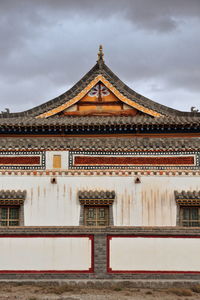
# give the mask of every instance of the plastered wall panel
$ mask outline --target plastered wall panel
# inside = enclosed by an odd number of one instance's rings
[[[111,237],[109,241],[109,264],[108,268],[110,272],[140,272],[145,271],[178,272],[200,272],[200,262],[199,258],[200,248],[200,238],[169,237],[119,237]]]
[[[0,264],[0,271],[10,270],[41,271],[53,270],[54,271],[84,271],[89,272],[92,267],[92,243],[90,237],[19,237],[0,237],[0,244],[1,253]]]

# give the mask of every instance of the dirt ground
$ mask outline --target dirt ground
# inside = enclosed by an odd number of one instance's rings
[[[70,286],[66,284],[56,285],[52,284],[38,283],[33,284],[15,283],[0,283],[0,300],[12,300],[16,299],[25,300],[90,300],[119,300],[123,299],[130,300],[151,300],[155,299],[170,300],[178,299],[189,300],[200,299],[200,285],[189,288],[179,288],[157,289],[149,289],[127,288],[120,288],[116,286],[111,289],[107,288],[108,289],[83,288],[79,288],[74,286]]]

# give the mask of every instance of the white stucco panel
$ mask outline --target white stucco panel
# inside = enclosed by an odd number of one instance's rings
[[[61,169],[68,169],[68,151],[46,151],[46,169],[53,169],[53,156],[56,155],[60,155],[61,157]],[[55,168],[54,170],[56,170]]]
[[[121,237],[112,237],[110,241],[110,267],[112,271],[182,271],[200,271],[200,262],[199,258],[200,248],[200,238],[182,238],[169,237],[165,238],[155,237]]]
[[[116,196],[113,203],[112,208],[113,221],[115,226],[176,226],[178,223],[178,207],[175,200],[174,191],[200,191],[200,176],[140,176],[141,183],[137,184],[135,182],[136,177],[127,176],[82,176],[48,175],[39,174],[30,176],[22,175],[17,176],[9,175],[0,175],[0,189],[5,190],[26,190],[27,194],[24,203],[24,226],[78,226],[80,223],[81,206],[78,197],[78,192],[82,190],[114,190]],[[56,183],[52,184],[51,178],[56,177]]]
[[[92,257],[91,240],[87,237],[24,237],[2,237],[0,240],[1,257],[0,255],[0,270],[39,270],[41,271],[52,270],[77,271],[75,270],[88,271],[91,267],[91,255]]]

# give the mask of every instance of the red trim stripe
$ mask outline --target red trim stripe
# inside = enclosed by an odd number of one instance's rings
[[[161,156],[157,157],[143,156],[145,157],[139,156],[128,156],[130,157],[124,156],[75,156],[74,159],[74,166],[89,165],[101,166],[124,165],[143,165],[147,166],[158,165],[194,165],[194,156]]]
[[[39,165],[40,163],[40,156],[0,156],[0,165]]]

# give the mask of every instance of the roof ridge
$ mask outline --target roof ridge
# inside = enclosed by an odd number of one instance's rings
[[[156,102],[140,94],[133,90],[124,83],[105,63],[103,58],[104,54],[103,53],[102,46],[100,45],[97,62],[79,81],[68,90],[62,94],[42,104],[36,106],[30,109],[20,112],[12,113],[6,112],[0,115],[0,119],[4,118],[8,119],[15,118],[28,117],[32,116],[35,117],[67,102],[78,94],[78,92],[85,88],[95,77],[101,74],[107,80],[122,94],[135,103],[137,103],[145,108],[150,109],[168,117],[179,116],[188,116],[192,117],[196,116],[200,116],[200,112],[185,112],[177,110]]]

